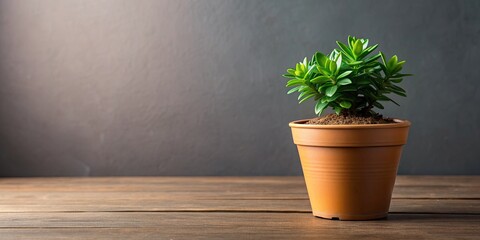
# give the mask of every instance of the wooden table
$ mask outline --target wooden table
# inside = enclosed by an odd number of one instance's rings
[[[312,217],[303,177],[119,177],[83,178],[0,178],[0,239],[208,239],[401,239],[480,239],[480,176],[398,176],[389,216],[387,220],[363,221],[335,221]]]

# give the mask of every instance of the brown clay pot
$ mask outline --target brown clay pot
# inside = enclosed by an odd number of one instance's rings
[[[390,204],[391,197],[402,149],[407,140],[410,121],[395,119],[395,123],[387,124],[352,125],[313,125],[303,124],[309,120],[294,121],[289,124],[291,128],[294,142],[297,146],[313,213],[314,216],[330,219],[349,220],[363,220],[383,218],[387,216]]]

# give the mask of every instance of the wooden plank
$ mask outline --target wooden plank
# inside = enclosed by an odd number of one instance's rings
[[[117,192],[121,193],[128,192],[136,193],[140,192],[182,195],[187,195],[197,199],[207,198],[212,199],[307,199],[306,188],[302,177],[123,177],[117,178],[107,177],[101,178],[12,178],[0,179],[0,198],[16,193],[24,193],[31,196],[36,192],[53,193],[80,192],[84,193],[109,192]],[[399,176],[393,194],[393,198],[429,198],[436,199],[440,198],[453,199],[480,199],[480,176],[432,176],[428,177],[416,176]]]
[[[188,186],[202,186],[206,184],[221,184],[225,186],[232,185],[249,185],[254,186],[258,183],[268,185],[299,184],[303,184],[303,176],[287,176],[277,177],[273,176],[249,177],[240,177],[220,176],[210,177],[205,177],[53,177],[43,178],[39,177],[23,178],[0,178],[0,184],[4,187],[12,187],[16,189],[21,185],[42,187],[43,185],[54,186],[89,186],[93,185],[98,186],[121,187],[117,189],[125,189],[131,186],[137,187],[140,186],[144,187],[160,185],[162,187],[188,184]],[[436,186],[440,185],[447,186],[473,186],[480,187],[480,176],[407,176],[402,175],[397,176],[396,185],[405,186]],[[72,189],[64,189],[67,191]]]
[[[0,237],[7,239],[102,239],[110,238],[133,239],[278,239],[392,239],[477,239],[480,234],[480,216],[458,215],[394,214],[389,216],[389,220],[367,221],[335,221],[319,219],[304,213],[157,213],[6,213],[0,215]]]
[[[461,176],[457,175],[447,176],[439,176],[407,175],[399,175],[396,179],[396,186],[440,186],[438,185],[447,186],[456,186],[461,187],[459,186],[474,187],[480,187],[480,176],[474,176],[476,175],[468,176]]]
[[[217,211],[272,212],[311,212],[310,204],[308,199],[303,199],[285,200],[281,199],[263,200],[257,200],[253,199],[249,200],[240,199],[218,200],[193,199],[183,198],[173,195],[166,197],[160,196],[156,197],[152,196],[147,197],[140,195],[135,195],[123,196],[120,194],[91,194],[87,195],[77,194],[69,194],[66,196],[37,196],[32,196],[27,198],[7,199],[0,200],[0,212],[91,212],[108,211],[112,212],[125,211],[155,211],[159,212],[186,211],[194,212],[207,211]],[[390,211],[398,213],[451,213],[480,214],[480,200],[434,199],[393,199],[391,205]]]
[[[205,192],[261,192],[273,190],[281,192],[283,187],[295,193],[306,193],[305,186],[302,177],[200,177],[121,177],[117,178],[103,177],[92,177],[90,178],[12,178],[0,179],[0,191],[22,191],[33,192],[37,191],[41,192],[45,191],[70,192],[86,191],[95,192],[176,192],[183,191],[192,193]]]
[[[283,176],[279,177],[273,176],[240,177],[222,176],[208,176],[206,177],[55,177],[5,178],[0,178],[0,184],[5,187],[10,186],[16,188],[21,185],[42,187],[42,185],[57,186],[77,186],[81,185],[86,186],[116,186],[120,189],[124,189],[130,186],[163,186],[173,186],[178,185],[201,186],[207,184],[221,184],[225,186],[231,185],[249,185],[254,186],[258,183],[268,185],[298,184],[303,185],[303,176]],[[447,186],[473,186],[480,187],[480,176],[432,176],[398,175],[396,181],[396,185],[405,186],[436,186],[440,185]]]

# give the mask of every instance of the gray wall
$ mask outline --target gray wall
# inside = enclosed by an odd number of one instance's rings
[[[141,175],[299,175],[301,171],[295,147],[292,143],[288,121],[313,117],[313,101],[299,106],[294,96],[286,95],[285,80],[280,77],[287,68],[317,50],[328,51],[334,47],[337,39],[344,40],[348,34],[369,38],[388,54],[395,53],[407,61],[405,70],[416,75],[403,84],[409,95],[408,99],[398,99],[402,107],[391,105],[384,115],[409,119],[413,122],[409,142],[405,149],[399,172],[403,174],[480,174],[480,69],[478,65],[480,53],[480,1],[205,1],[134,1],[106,0],[68,1],[0,0],[0,176]]]

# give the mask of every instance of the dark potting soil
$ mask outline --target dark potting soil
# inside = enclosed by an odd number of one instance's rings
[[[328,115],[321,117],[311,119],[305,124],[326,125],[352,125],[375,124],[386,124],[396,122],[391,118],[385,118],[381,115],[373,115],[361,116],[355,115],[339,114],[341,115],[333,114],[328,114]]]

